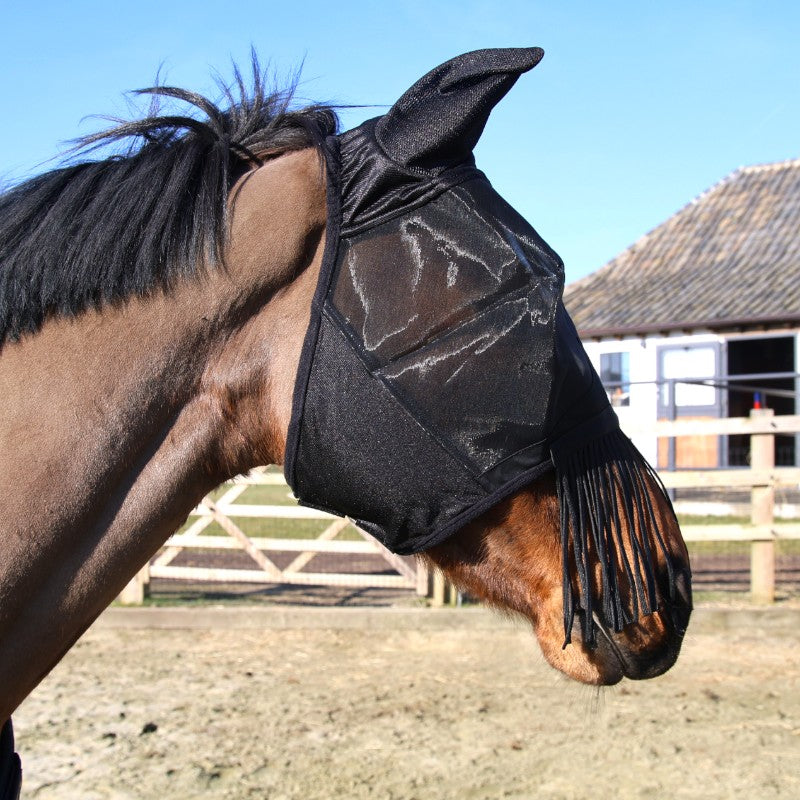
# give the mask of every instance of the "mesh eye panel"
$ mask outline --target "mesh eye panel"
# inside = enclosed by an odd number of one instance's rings
[[[559,261],[528,224],[491,189],[485,178],[475,178],[443,193],[424,207],[393,218],[343,242],[330,300],[367,365],[446,447],[455,451],[474,474],[481,474],[515,452],[541,440],[553,373],[553,323],[561,283]]]
[[[379,371],[400,398],[426,418],[438,435],[445,437],[479,473],[490,469],[509,455],[542,439],[542,432],[552,375],[552,351],[525,353],[534,329],[531,323],[530,298],[526,296],[504,299],[487,311],[431,343],[393,362]]]
[[[366,354],[383,364],[416,348],[496,301],[500,295],[528,287],[532,279],[540,282],[548,304],[560,287],[557,258],[522,219],[493,192],[486,180],[475,179],[447,191],[420,209],[401,215],[342,242],[332,302],[362,342]]]

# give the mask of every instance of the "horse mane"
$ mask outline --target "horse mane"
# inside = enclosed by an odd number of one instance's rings
[[[88,309],[169,288],[176,280],[222,264],[228,224],[227,199],[232,183],[246,170],[272,157],[311,146],[320,147],[325,137],[337,131],[337,118],[330,106],[314,105],[294,111],[290,107],[295,85],[284,91],[268,91],[262,70],[254,57],[252,84],[248,89],[238,68],[234,66],[234,88],[219,83],[227,106],[224,110],[201,95],[182,89],[158,85],[134,93],[155,98],[147,117],[133,121],[112,120],[117,125],[78,140],[72,152],[81,158],[109,144],[122,151],[106,157],[69,164],[32,178],[0,195],[0,342],[17,339],[25,332],[36,332],[50,315],[76,315]],[[187,115],[159,113],[158,103],[163,97],[189,106]],[[205,118],[191,116],[199,110]]]

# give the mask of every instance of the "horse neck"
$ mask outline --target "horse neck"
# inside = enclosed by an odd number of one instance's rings
[[[50,319],[39,333],[2,349],[0,384],[4,398],[0,413],[0,494],[3,498],[3,544],[0,555],[0,684],[9,688],[11,706],[0,702],[0,721],[32,688],[210,489],[229,476],[282,458],[296,366],[324,240],[325,202],[317,154],[306,152],[284,157],[251,174],[238,188],[232,208],[231,244],[225,267],[182,282],[169,292],[86,313],[74,319]]]

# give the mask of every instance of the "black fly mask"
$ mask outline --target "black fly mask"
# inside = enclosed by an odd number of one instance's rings
[[[396,553],[411,554],[435,545],[516,490],[555,468],[561,507],[566,641],[580,609],[584,642],[594,643],[591,553],[600,565],[604,621],[616,630],[658,606],[650,541],[664,549],[644,476],[653,472],[619,429],[617,419],[561,301],[564,277],[562,260],[496,192],[471,155],[491,110],[521,75],[537,64],[544,52],[537,48],[476,51],[453,59],[424,76],[385,114],[326,142],[329,208],[326,250],[298,372],[285,466],[286,478],[301,503],[350,518]]]

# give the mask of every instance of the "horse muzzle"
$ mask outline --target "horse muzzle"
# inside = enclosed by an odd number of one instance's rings
[[[677,660],[692,611],[691,578],[688,568],[675,570],[675,595],[673,599],[663,601],[656,611],[631,623],[615,633],[595,611],[594,618],[595,629],[598,633],[595,657],[603,666],[603,683],[610,685],[616,683],[624,677],[633,680],[649,679],[661,675],[671,668]]]

